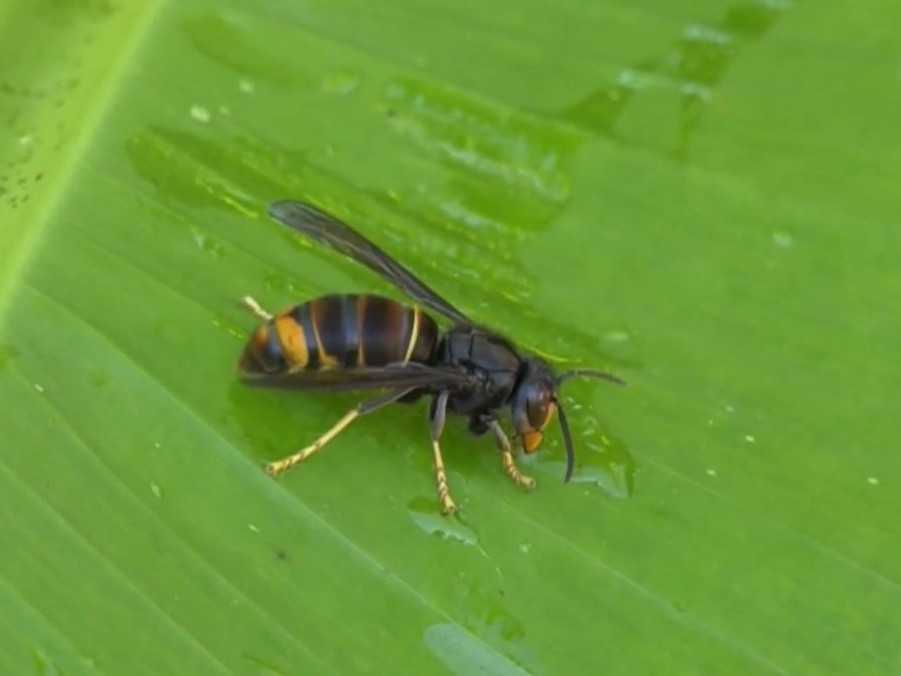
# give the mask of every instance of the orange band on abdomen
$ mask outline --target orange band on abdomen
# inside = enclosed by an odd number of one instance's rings
[[[292,368],[302,368],[306,366],[309,360],[309,349],[306,343],[303,329],[290,314],[280,314],[274,321],[275,327],[287,364]]]

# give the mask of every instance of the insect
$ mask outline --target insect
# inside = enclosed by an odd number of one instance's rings
[[[532,489],[536,482],[521,472],[515,462],[513,448],[497,417],[508,406],[516,436],[526,454],[536,452],[542,442],[545,428],[557,412],[566,451],[565,483],[572,477],[575,453],[567,418],[558,394],[561,384],[572,377],[598,378],[624,385],[615,375],[590,369],[576,369],[557,375],[543,359],[522,355],[511,342],[495,332],[478,325],[428,287],[395,260],[348,225],[311,206],[295,201],[279,201],[271,205],[269,215],[279,222],[354,259],[396,285],[416,303],[411,306],[372,294],[323,296],[271,315],[249,296],[242,299],[243,304],[264,322],[252,333],[238,364],[242,378],[251,385],[324,391],[381,390],[380,394],[357,405],[310,445],[265,467],[269,474],[276,477],[315,454],[357,419],[396,402],[411,402],[425,396],[430,398],[429,416],[436,487],[441,510],[447,516],[457,510],[450,493],[440,442],[448,412],[467,417],[470,430],[478,435],[493,433],[505,473],[519,488]],[[442,332],[426,309],[450,321],[451,328]]]

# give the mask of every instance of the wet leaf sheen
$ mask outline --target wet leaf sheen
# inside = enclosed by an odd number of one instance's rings
[[[767,1],[584,3],[315,0],[308,2],[5,2],[0,19],[0,674],[582,673],[627,674],[884,674],[901,672],[901,604],[898,316],[899,63],[896,6],[859,2],[852,13],[818,4]],[[306,444],[357,401],[353,395],[321,396],[247,389],[236,382],[235,361],[255,321],[236,304],[247,293],[274,310],[326,292],[397,293],[365,269],[293,236],[264,216],[267,204],[286,197],[311,201],[357,225],[463,310],[563,368],[590,366],[616,371],[630,386],[572,381],[563,392],[579,452],[574,482],[564,486],[562,445],[553,424],[543,453],[522,463],[539,487],[526,495],[506,480],[490,439],[472,439],[458,419],[448,424],[444,453],[460,517],[449,521],[437,514],[424,406],[397,406],[357,423],[317,457],[276,482],[263,475],[262,464]]]

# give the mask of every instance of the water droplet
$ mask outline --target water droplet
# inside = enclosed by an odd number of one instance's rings
[[[609,497],[623,499],[629,497],[633,493],[635,466],[633,460],[626,450],[617,443],[601,447],[591,442],[584,442],[586,452],[582,452],[578,459],[578,466],[572,478],[572,483],[593,484]],[[558,472],[562,472],[563,463],[552,463],[559,466]]]
[[[604,339],[609,342],[621,343],[629,341],[631,339],[631,335],[626,329],[616,329],[605,332]]]
[[[705,471],[708,476],[714,477],[718,476],[716,470],[712,468],[709,468]]]
[[[159,485],[155,483],[150,484],[151,491],[157,499],[162,499],[162,493],[161,489]]]
[[[239,82],[239,90],[243,93],[248,94],[252,94],[255,90],[255,84],[251,81],[247,79],[241,79]]]
[[[249,530],[255,533],[260,533],[259,529],[256,525],[252,524],[248,524],[248,526]]]
[[[735,408],[734,406],[730,404],[726,404],[724,408],[726,412],[731,414],[735,412]]]
[[[757,441],[756,440],[755,436],[748,434],[743,438],[749,443],[754,443]]]
[[[225,253],[225,245],[211,237],[207,234],[196,228],[191,228],[191,234],[192,238],[197,246],[203,251],[220,259]]]
[[[706,25],[698,24],[690,24],[685,29],[683,34],[686,40],[698,42],[704,42],[716,45],[725,45],[731,43],[734,37],[731,34]]]
[[[326,76],[322,85],[323,90],[331,94],[344,95],[352,93],[360,85],[359,77],[348,71],[337,71]]]
[[[445,539],[457,541],[470,546],[479,546],[479,541],[475,532],[461,521],[459,517],[446,517],[440,513],[436,501],[423,498],[415,498],[408,505],[408,511],[414,523],[425,532],[430,535],[438,535]]]
[[[457,623],[434,624],[427,628],[424,635],[424,641],[429,650],[440,660],[452,674],[502,674],[512,676],[524,675],[528,673],[509,658]]]
[[[880,482],[878,478],[871,476],[867,478],[867,482],[871,485],[879,485]]]
[[[195,120],[202,123],[207,123],[210,121],[211,117],[209,110],[202,106],[196,104],[191,106],[190,111],[190,116]]]
[[[33,386],[35,390],[39,393],[44,393],[45,391],[44,387],[41,385],[37,383],[36,382]]]
[[[788,249],[793,247],[794,243],[794,238],[790,233],[783,231],[777,231],[772,234],[773,243],[777,246],[783,249]]]
[[[532,545],[529,543],[523,543],[519,545],[519,547],[520,551],[524,554],[528,554],[530,552]]]

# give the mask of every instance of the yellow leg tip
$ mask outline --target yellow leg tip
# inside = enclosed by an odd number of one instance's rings
[[[504,471],[514,484],[523,489],[529,491],[535,488],[536,482],[532,477],[522,474],[516,465],[512,453],[508,451],[502,451],[501,458]]]
[[[441,511],[444,516],[452,516],[456,513],[458,509],[456,505],[453,500],[448,497],[441,502]]]
[[[286,472],[299,462],[292,457],[288,460],[273,461],[265,465],[265,473],[272,477],[277,477]]]

